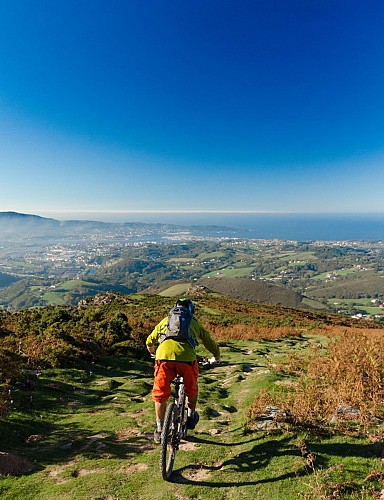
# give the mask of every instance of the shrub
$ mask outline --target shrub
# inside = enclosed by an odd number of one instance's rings
[[[8,408],[8,389],[11,383],[15,382],[21,378],[21,368],[20,363],[19,356],[11,351],[3,347],[0,347],[0,417],[4,416]]]
[[[346,431],[353,427],[355,433],[366,432],[375,418],[384,419],[383,399],[384,395],[384,335],[382,331],[365,333],[356,329],[345,333],[330,342],[327,355],[323,355],[319,352],[315,352],[307,360],[306,364],[294,357],[289,358],[277,369],[297,377],[289,392],[281,393],[275,403],[280,406],[288,409],[292,414],[297,424],[306,426],[327,427],[332,423],[335,430]],[[251,410],[251,419],[257,415],[265,395],[256,397]],[[354,426],[350,427],[353,420]]]

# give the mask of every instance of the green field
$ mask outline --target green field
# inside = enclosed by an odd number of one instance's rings
[[[326,306],[322,303],[313,299],[305,297],[302,301],[302,303],[314,309],[326,309]]]
[[[57,284],[54,288],[50,288],[43,293],[43,299],[47,305],[63,305],[67,303],[65,296],[70,292],[74,292],[81,289],[86,290],[86,289],[90,290],[90,293],[94,293],[93,290],[97,289],[97,285],[93,283],[89,282],[79,279],[72,279]]]
[[[313,261],[318,260],[318,257],[315,255],[310,251],[305,251],[303,252],[297,252],[290,254],[289,255],[289,259],[292,261]]]
[[[174,285],[160,292],[159,295],[165,297],[175,297],[184,295],[186,291],[190,288],[190,284],[188,283],[183,283],[185,284],[180,284]]]
[[[352,307],[356,309],[360,309],[365,310],[368,314],[375,315],[379,314],[380,315],[384,315],[384,310],[373,304],[372,303],[370,298],[350,299],[334,298],[327,301],[331,308],[344,309],[344,308],[348,309]]]
[[[346,276],[360,272],[359,268],[353,267],[349,269],[337,269],[339,270],[325,272],[312,277],[311,279],[314,280],[320,280],[324,281],[329,278],[335,276]]]
[[[242,268],[234,269],[228,268],[230,269],[225,269],[217,270],[207,273],[206,274],[201,277],[203,278],[216,277],[225,277],[232,278],[239,277],[239,278],[248,276],[253,270],[255,268],[251,267],[244,267]]]
[[[309,352],[311,344],[327,342],[323,336],[304,336],[285,340],[257,342],[228,341],[222,343],[223,364],[201,370],[199,403],[200,423],[177,452],[172,480],[165,483],[159,475],[159,447],[153,443],[154,411],[150,393],[153,367],[150,360],[113,357],[106,358],[91,367],[44,370],[34,390],[19,390],[15,394],[13,411],[1,422],[0,433],[2,454],[18,461],[18,473],[0,476],[0,495],[5,500],[90,500],[103,499],[166,500],[187,499],[216,500],[236,499],[253,500],[295,500],[302,498],[317,500],[321,498],[368,499],[368,487],[373,485],[365,480],[372,471],[382,471],[382,459],[368,439],[334,435],[318,436],[302,430],[247,430],[248,414],[255,396],[263,387],[272,393],[278,389],[277,382],[287,381],[287,377],[271,370],[268,359],[274,363],[291,353]],[[342,496],[319,496],[327,488],[336,487],[345,492]],[[311,468],[302,452],[303,444],[317,459]],[[355,490],[361,496],[352,496]]]
[[[64,294],[59,292],[49,291],[50,292],[45,292],[43,295],[43,299],[46,303],[48,305],[64,305],[66,302],[63,296]]]
[[[177,263],[181,263],[196,262],[199,260],[195,258],[181,257],[179,258],[173,258],[168,260],[167,262]]]
[[[226,256],[226,253],[220,250],[212,252],[204,252],[198,255],[198,259],[201,261],[206,260],[221,258]]]
[[[90,282],[85,281],[80,279],[71,279],[73,280],[68,280],[58,284],[56,287],[58,291],[67,291],[72,290],[81,286],[95,287],[95,284]]]

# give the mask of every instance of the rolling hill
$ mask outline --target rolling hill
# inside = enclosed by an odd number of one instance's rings
[[[174,299],[155,295],[102,294],[84,299],[77,307],[53,306],[0,313],[0,418],[0,493],[4,499],[46,500],[75,498],[80,500],[116,498],[148,499],[199,498],[208,500],[226,498],[260,499],[379,498],[382,488],[382,390],[383,330],[372,322],[358,322],[344,317],[241,301],[205,291],[200,295],[196,286],[196,314],[220,345],[223,363],[201,367],[199,382],[199,425],[181,445],[176,457],[172,482],[163,482],[159,473],[159,448],[153,443],[154,411],[151,396],[153,364],[145,348],[146,337],[171,306]],[[349,484],[358,496],[332,495],[334,491],[344,491]],[[325,397],[334,387],[336,406],[332,409]],[[338,409],[361,408],[361,414],[341,414]],[[375,423],[369,434],[360,423],[370,419]],[[363,495],[369,487],[374,496]],[[207,355],[200,344],[198,354]],[[343,341],[337,350],[336,337]],[[351,355],[356,355],[356,362],[351,363]],[[360,386],[364,389],[356,401]]]
[[[224,296],[263,304],[268,304],[281,305],[294,308],[301,307],[306,307],[302,302],[302,295],[294,291],[258,280],[252,280],[241,278],[208,278],[197,281],[198,283],[213,292],[219,293]]]

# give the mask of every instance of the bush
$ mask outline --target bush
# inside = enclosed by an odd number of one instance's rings
[[[334,430],[344,431],[353,428],[355,433],[365,433],[374,420],[384,418],[384,335],[382,331],[364,333],[358,329],[343,333],[330,342],[327,355],[323,355],[320,350],[308,358],[305,363],[300,363],[300,359],[291,357],[277,369],[297,377],[289,392],[280,393],[274,403],[279,406],[289,410],[297,424],[305,426],[328,427],[332,424]],[[251,412],[251,420],[258,414],[260,407],[260,397],[266,399],[264,394],[255,399]]]
[[[4,416],[8,408],[8,389],[11,383],[13,383],[20,379],[22,375],[21,368],[20,359],[18,355],[7,349],[1,347],[0,350],[0,417]]]

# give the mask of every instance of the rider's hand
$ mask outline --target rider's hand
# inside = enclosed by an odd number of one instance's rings
[[[220,358],[213,357],[209,359],[209,363],[212,364],[216,364],[220,363]]]
[[[154,358],[155,356],[155,348],[153,347],[147,347],[147,349],[151,356],[151,358]]]

